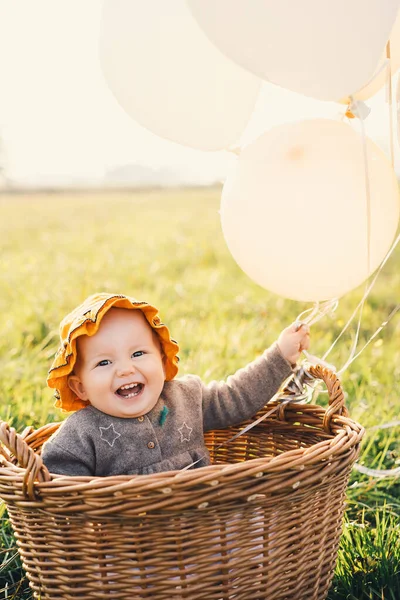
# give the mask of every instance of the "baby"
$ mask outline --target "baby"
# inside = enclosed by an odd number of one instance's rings
[[[251,418],[278,390],[283,381],[290,375],[302,351],[309,347],[309,328],[303,324],[299,329],[295,324],[283,330],[275,343],[258,358],[226,380],[205,385],[199,377],[191,375],[176,379],[179,348],[166,327],[160,320],[157,309],[147,303],[122,295],[102,293],[90,297],[65,318],[60,325],[61,344],[49,373],[48,385],[56,390],[57,406],[66,411],[75,411],[62,424],[59,429],[44,445],[42,454],[43,460],[50,472],[68,475],[103,476],[125,474],[146,474],[181,469],[194,463],[196,468],[211,464],[202,434],[208,430],[225,428]]]

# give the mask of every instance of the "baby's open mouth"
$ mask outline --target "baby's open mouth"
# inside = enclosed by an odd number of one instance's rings
[[[136,396],[143,390],[144,386],[142,383],[129,383],[131,384],[124,385],[117,389],[115,393],[120,396],[124,398],[131,398]]]

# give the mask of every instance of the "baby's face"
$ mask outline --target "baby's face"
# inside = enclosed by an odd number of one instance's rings
[[[92,405],[101,411],[110,415],[127,418],[138,417],[149,412],[157,403],[165,381],[165,372],[160,347],[151,327],[140,310],[131,310],[112,307],[103,318],[96,335],[79,337],[77,350],[78,356],[73,375],[69,377],[69,387],[83,400],[89,400]]]

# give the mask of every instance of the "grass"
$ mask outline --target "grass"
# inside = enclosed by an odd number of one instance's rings
[[[335,576],[329,597],[332,600],[345,598],[349,600],[372,599],[380,599],[397,600],[400,596],[400,525],[398,517],[385,508],[375,511],[371,522],[364,510],[357,520],[351,521],[347,517],[345,521]]]
[[[103,194],[65,194],[0,196],[0,392],[1,396],[0,417],[21,431],[28,423],[37,426],[63,417],[53,406],[52,392],[45,387],[46,373],[58,343],[58,325],[61,317],[91,293],[98,291],[121,292],[148,300],[160,308],[160,314],[180,344],[180,373],[196,373],[206,380],[223,378],[252,359],[275,339],[281,330],[309,305],[284,299],[266,291],[250,281],[231,258],[222,237],[218,213],[220,191],[199,189]],[[329,599],[400,598],[400,552],[399,545],[400,479],[374,479],[353,470],[348,493],[348,509],[335,577]],[[399,427],[368,429],[399,419],[400,359],[400,316],[396,315],[379,336],[343,374],[342,381],[351,415],[367,428],[359,463],[372,469],[398,468],[400,459]],[[364,310],[359,347],[369,338],[400,300],[400,247],[386,265],[369,297]],[[0,588],[4,598],[30,599],[30,594],[21,570],[5,508],[1,514],[1,553]],[[338,334],[362,296],[362,287],[341,299],[337,311],[316,324],[312,331],[312,353],[321,356]],[[349,356],[354,328],[335,347],[328,360],[340,368]],[[304,257],[304,277],[312,277],[312,257]],[[326,403],[326,396],[322,393],[317,402]]]

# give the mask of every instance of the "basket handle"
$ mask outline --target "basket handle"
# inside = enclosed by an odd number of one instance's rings
[[[21,435],[16,432],[16,430],[4,421],[0,421],[0,441],[18,461],[18,465],[25,470],[23,482],[23,494],[33,500],[37,499],[37,493],[34,486],[35,481],[43,482],[52,480],[48,470],[43,463],[42,458],[31,449]]]
[[[332,418],[339,416],[348,417],[349,413],[345,405],[344,393],[338,376],[331,370],[321,364],[317,364],[312,366],[307,366],[303,376],[304,377],[310,376],[315,379],[321,379],[325,384],[328,392],[329,400],[329,405],[324,414],[323,421],[323,428],[327,433],[332,434]],[[282,404],[279,408],[279,420],[285,420],[284,414],[287,404]],[[289,381],[289,386],[282,391],[293,395],[293,391],[290,387]],[[295,395],[293,399],[295,403]]]

